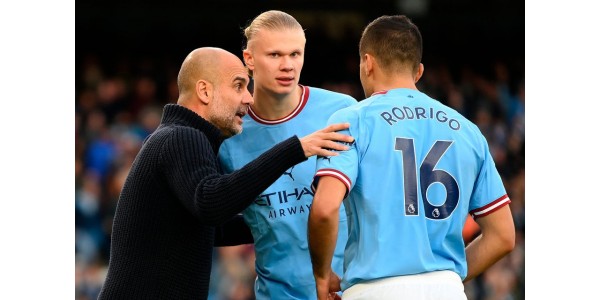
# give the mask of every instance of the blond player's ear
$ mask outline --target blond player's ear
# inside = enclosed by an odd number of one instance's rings
[[[244,62],[247,67],[250,71],[253,71],[254,69],[254,65],[252,53],[247,49],[246,49],[244,50],[243,51],[243,56]]]

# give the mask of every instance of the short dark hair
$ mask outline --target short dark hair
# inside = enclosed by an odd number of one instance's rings
[[[422,56],[422,38],[418,28],[408,17],[401,15],[388,16],[386,15],[376,19],[366,26],[362,34],[359,45],[359,51],[361,58],[367,53],[373,55],[384,70],[389,71],[399,71],[408,67],[414,73],[418,71]]]

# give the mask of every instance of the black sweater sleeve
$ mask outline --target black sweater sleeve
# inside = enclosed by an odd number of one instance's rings
[[[220,226],[216,227],[215,233],[215,237],[214,246],[218,247],[221,246],[232,246],[244,244],[251,244],[254,242],[252,234],[250,229],[245,222],[242,215],[235,215],[234,218],[228,221],[224,224]]]
[[[172,190],[187,208],[203,222],[209,225],[218,225],[222,224],[243,210],[263,191],[282,175],[285,170],[307,159],[304,154],[300,140],[295,136],[281,142],[243,167],[227,175],[221,174],[218,158],[209,141],[202,132],[184,127],[180,127],[172,132],[163,145],[160,158],[166,179]]]

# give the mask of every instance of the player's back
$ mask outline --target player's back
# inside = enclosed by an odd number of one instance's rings
[[[351,121],[350,132],[355,138],[356,163],[346,162],[347,166],[335,165],[341,159],[331,159],[334,163],[330,166],[320,161],[319,169],[330,167],[341,171],[351,182],[351,192],[344,202],[349,216],[348,221],[350,234],[345,254],[345,269],[343,289],[361,280],[419,273],[438,270],[453,270],[463,277],[467,274],[462,229],[468,212],[488,204],[489,195],[473,197],[483,166],[491,160],[485,139],[476,126],[454,110],[416,90],[408,89],[395,89],[377,94],[335,114],[328,122]],[[491,193],[497,193],[496,198],[505,195],[504,189],[499,187]]]

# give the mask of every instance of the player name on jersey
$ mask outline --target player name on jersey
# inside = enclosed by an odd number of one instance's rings
[[[453,130],[459,130],[461,126],[459,122],[455,119],[447,117],[447,113],[441,110],[436,111],[434,108],[412,107],[402,106],[404,107],[394,107],[388,111],[381,112],[380,116],[391,126],[400,121],[407,120],[419,120],[426,119],[435,120],[441,123],[447,123],[449,127]]]

